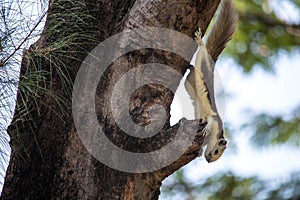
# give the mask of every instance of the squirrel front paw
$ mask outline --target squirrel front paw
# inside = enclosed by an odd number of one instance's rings
[[[207,137],[211,131],[212,130],[213,118],[214,117],[210,116],[208,117],[207,118],[207,125],[204,127],[203,132],[204,137]]]
[[[202,32],[200,26],[198,30],[198,31],[195,32],[195,39],[199,46],[204,46],[204,44],[202,38]]]

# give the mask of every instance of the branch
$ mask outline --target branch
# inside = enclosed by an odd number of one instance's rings
[[[190,162],[201,154],[202,148],[204,141],[203,133],[202,131],[206,124],[207,123],[202,123],[198,120],[187,120],[183,117],[179,122],[168,130],[168,134],[172,134],[173,135],[178,134],[182,134],[186,137],[191,137],[189,136],[194,135],[194,138],[192,138],[192,143],[187,147],[185,152],[176,160],[171,164],[169,166],[165,167],[160,170],[156,172],[157,177],[162,181],[165,178],[173,173],[177,170]],[[193,133],[196,128],[197,132],[196,135]],[[181,130],[179,130],[179,126],[183,125]],[[183,138],[183,142],[184,140],[186,138]]]
[[[35,31],[39,24],[40,24],[47,13],[47,12],[46,10],[35,25],[30,31],[27,35],[22,41],[14,50],[12,53],[5,58],[0,60],[0,67],[4,66],[7,61],[12,57],[13,57],[18,50],[20,50],[23,45],[27,40],[28,42],[28,40],[34,31]]]
[[[135,188],[136,194],[140,195],[142,194],[149,199],[158,199],[159,194],[159,189],[161,185],[163,180],[170,175],[180,168],[187,164],[199,156],[199,152],[201,152],[202,146],[204,142],[203,132],[202,131],[206,124],[207,123],[202,123],[198,120],[189,120],[182,118],[177,124],[173,126],[169,129],[164,132],[164,137],[159,140],[166,142],[165,139],[169,142],[178,134],[182,136],[182,143],[188,138],[192,141],[190,145],[185,147],[187,148],[184,153],[168,166],[161,169],[155,172],[140,174],[141,173],[134,174],[134,182],[140,186]],[[151,188],[152,193],[143,194],[144,188]],[[183,145],[179,141],[178,146]],[[175,146],[174,151],[177,150]],[[196,134],[194,133],[196,129]]]

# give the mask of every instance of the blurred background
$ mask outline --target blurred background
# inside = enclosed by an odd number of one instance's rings
[[[225,122],[226,136],[229,140],[228,148],[218,161],[208,164],[203,157],[198,158],[166,179],[163,183],[161,199],[211,199],[215,200],[244,199],[300,199],[300,64],[300,0],[253,0],[249,1],[235,0],[234,2],[240,16],[237,32],[216,65],[217,70],[215,83],[218,108]],[[172,117],[170,122],[175,123],[183,116],[189,119],[194,117],[186,113],[184,108],[192,106],[182,82],[177,92],[179,97],[173,102],[171,110]]]
[[[237,32],[216,65],[216,92],[218,107],[224,119],[226,131],[226,137],[229,141],[228,148],[223,156],[216,162],[208,164],[201,156],[166,179],[163,183],[160,200],[175,199],[275,199],[300,199],[300,63],[300,0],[233,0],[239,13],[240,18]],[[7,128],[13,115],[15,98],[22,51],[27,48],[37,39],[43,28],[48,0],[32,1],[2,0],[0,12],[0,167],[0,182],[2,186],[9,157],[10,148],[8,144],[9,139],[6,133]],[[171,123],[176,123],[181,117],[194,118],[182,109],[192,105],[181,83],[176,94],[171,110]]]

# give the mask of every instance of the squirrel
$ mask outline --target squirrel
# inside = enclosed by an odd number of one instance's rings
[[[205,157],[208,163],[218,160],[222,155],[226,148],[227,142],[224,136],[223,127],[223,123],[217,110],[214,95],[214,83],[213,85],[215,63],[227,44],[232,38],[237,26],[238,15],[233,5],[232,0],[223,0],[221,3],[221,8],[216,20],[210,32],[207,37],[206,43],[203,43],[201,29],[195,32],[195,39],[199,46],[199,50],[196,57],[195,67],[190,67],[190,72],[185,82],[185,87],[193,102],[195,109],[195,118],[207,123],[203,130],[204,140],[204,145],[207,145],[205,152]]]

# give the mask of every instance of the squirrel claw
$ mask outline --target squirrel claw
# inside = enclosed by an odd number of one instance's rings
[[[208,136],[211,130],[211,126],[209,126],[208,124],[204,127],[203,132],[203,136],[206,137]]]

